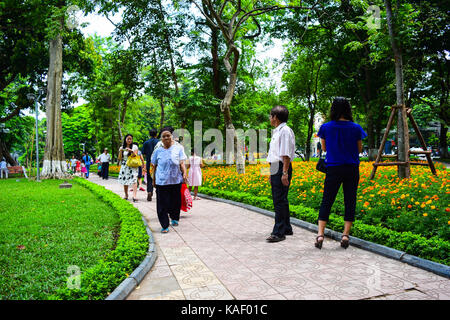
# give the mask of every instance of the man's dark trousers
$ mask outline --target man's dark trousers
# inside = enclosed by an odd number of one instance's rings
[[[109,162],[102,162],[101,165],[101,177],[104,179],[108,179],[109,175]]]
[[[289,165],[288,176],[289,186],[284,186],[281,181],[283,170],[283,163],[279,161],[277,172],[271,176],[271,185],[273,202],[275,214],[275,224],[273,230],[271,234],[282,238],[285,234],[292,233],[292,227],[290,223],[290,218],[288,197],[288,193],[291,179],[292,179],[292,164]]]

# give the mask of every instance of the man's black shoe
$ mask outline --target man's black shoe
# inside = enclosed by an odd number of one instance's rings
[[[291,232],[287,232],[284,234],[290,236],[293,235],[293,231],[289,231]]]
[[[277,242],[285,240],[286,238],[285,236],[279,237],[275,235],[272,235],[266,239],[269,242]]]

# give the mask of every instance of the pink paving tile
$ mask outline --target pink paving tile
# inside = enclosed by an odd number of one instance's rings
[[[278,292],[265,282],[261,280],[257,281],[243,281],[235,283],[230,283],[226,285],[228,290],[230,291],[233,296],[240,300],[256,298],[261,297],[278,294]]]
[[[286,297],[289,300],[341,300],[340,297],[331,293],[325,289],[321,287],[315,287],[305,288],[305,289],[287,292],[282,293],[282,295]]]
[[[280,277],[292,275],[296,275],[296,272],[290,269],[288,266],[280,264],[265,264],[267,265],[256,267],[249,267],[249,269],[253,271],[256,274],[262,279],[270,279],[276,277]]]
[[[305,290],[309,288],[314,288],[319,287],[317,284],[306,278],[298,274],[293,275],[289,275],[279,276],[272,278],[265,279],[263,280],[278,292],[281,293],[296,291],[300,291]]]

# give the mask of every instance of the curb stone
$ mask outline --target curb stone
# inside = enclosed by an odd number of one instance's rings
[[[401,251],[378,244],[351,236],[350,244],[358,248],[372,252],[414,266],[447,278],[450,278],[450,266],[438,263],[407,254],[406,252]],[[199,196],[210,200],[227,203],[253,211],[273,218],[275,217],[275,213],[270,211],[246,204],[226,199],[218,198],[204,194],[198,193]],[[314,224],[297,219],[291,216],[290,220],[293,225],[306,229],[313,232],[317,232],[318,226]],[[342,233],[332,230],[326,228],[324,234],[334,240],[341,241]]]
[[[125,300],[128,295],[136,288],[143,279],[148,272],[153,266],[157,258],[157,254],[156,245],[154,241],[153,235],[144,217],[141,217],[146,228],[147,233],[149,237],[149,248],[146,257],[136,269],[104,300]]]

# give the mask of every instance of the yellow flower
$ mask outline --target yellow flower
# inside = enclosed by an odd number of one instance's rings
[[[424,213],[423,216],[425,217],[429,214],[426,213]]]
[[[431,208],[433,211],[436,207],[435,206],[431,206]]]

